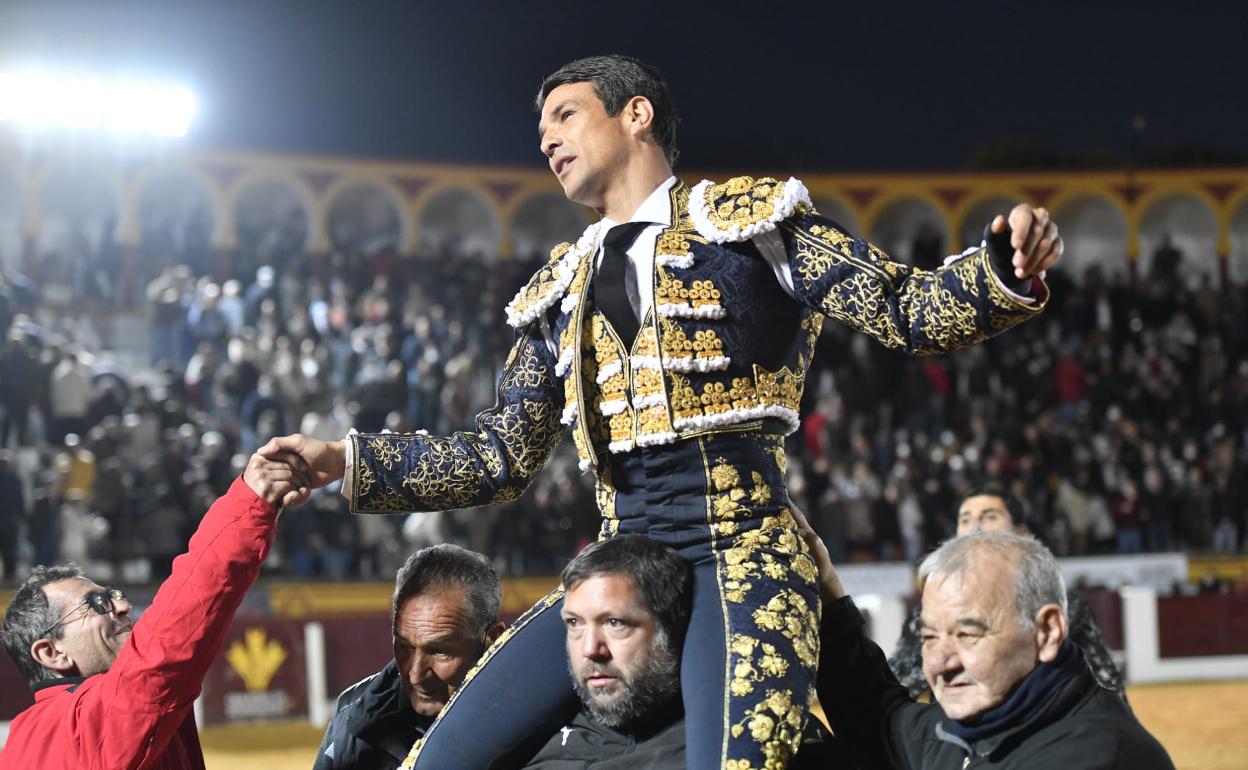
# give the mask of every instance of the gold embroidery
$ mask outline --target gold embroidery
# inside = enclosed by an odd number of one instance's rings
[[[383,436],[376,436],[366,439],[366,446],[376,460],[387,470],[393,470],[395,465],[401,462],[405,452],[411,444],[411,440],[396,440]]]
[[[744,226],[768,220],[775,213],[776,207],[783,199],[784,185],[771,178],[756,179],[746,176],[731,179],[721,184],[709,185],[704,192],[708,219],[718,230],[726,230],[733,225]]]
[[[713,330],[696,330],[692,341],[679,324],[665,317],[661,322],[663,332],[661,345],[664,358],[683,358],[706,359],[724,356],[724,343]]]
[[[676,256],[682,256],[688,254],[690,248],[690,244],[686,233],[682,233],[668,229],[661,233],[656,243],[655,254],[666,254]]]
[[[722,294],[710,279],[694,280],[687,289],[683,280],[671,278],[664,270],[659,270],[660,278],[655,291],[655,301],[657,305],[682,305],[688,307],[698,308],[710,306],[719,307]]]
[[[556,268],[558,264],[571,248],[572,244],[564,242],[555,246],[550,253],[550,257],[545,265],[539,269],[515,297],[509,307],[514,315],[523,315],[528,309],[547,300],[551,292],[559,290],[559,282],[556,275]]]
[[[733,737],[740,737],[748,730],[751,738],[762,745],[764,760],[761,770],[779,770],[787,766],[788,761],[798,751],[805,712],[804,706],[793,702],[792,693],[786,690],[767,690],[767,699],[747,711],[745,718],[731,727]],[[733,770],[752,770],[748,760],[731,760],[724,766]]]

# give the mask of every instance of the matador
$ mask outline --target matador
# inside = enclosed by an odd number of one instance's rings
[[[825,316],[913,354],[934,354],[977,343],[1041,312],[1048,294],[1041,274],[1061,256],[1062,243],[1046,211],[1022,205],[988,225],[984,243],[927,272],[898,262],[817,212],[801,181],[743,177],[688,187],[674,176],[677,119],[666,84],[658,71],[629,57],[607,56],[573,61],[545,79],[537,99],[541,149],[568,197],[602,215],[575,243],[563,243],[506,308],[516,338],[499,380],[497,404],[477,416],[475,429],[444,437],[417,434],[354,434],[342,442],[318,442],[299,435],[278,440],[275,446],[301,453],[323,485],[342,476],[353,512],[369,513],[455,509],[517,499],[569,428],[583,468],[594,475],[603,536],[643,534],[676,548],[694,566],[696,594],[681,669],[689,767],[697,770],[783,768],[796,749],[814,692],[819,624],[815,566],[796,533],[784,480],[784,437],[797,429],[803,385]],[[486,768],[519,751],[539,731],[553,732],[576,702],[566,675],[558,590],[523,615],[488,652],[408,759],[408,766],[433,770]]]

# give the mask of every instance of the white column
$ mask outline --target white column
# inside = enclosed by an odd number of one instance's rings
[[[332,715],[332,708],[327,695],[327,678],[324,626],[316,621],[304,624],[305,659],[308,707],[308,717],[310,722],[319,726],[327,725]]]

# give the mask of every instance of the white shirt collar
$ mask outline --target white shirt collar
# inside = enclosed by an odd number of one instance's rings
[[[629,222],[645,222],[670,227],[672,220],[672,215],[669,191],[678,182],[674,175],[669,177],[658,186],[641,204],[633,214]],[[603,221],[604,225],[601,232],[605,232],[618,223],[604,217]]]

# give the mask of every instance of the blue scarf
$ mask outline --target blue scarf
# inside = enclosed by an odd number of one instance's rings
[[[1037,716],[1056,698],[1066,684],[1087,666],[1084,653],[1067,638],[1059,648],[1059,652],[1052,662],[1038,664],[1020,683],[1004,702],[982,713],[972,720],[948,720],[950,732],[969,744],[1025,723]]]

